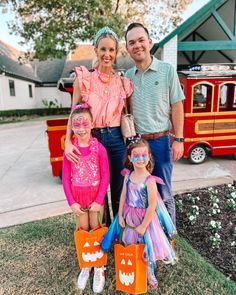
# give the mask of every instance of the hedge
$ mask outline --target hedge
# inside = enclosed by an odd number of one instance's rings
[[[22,109],[8,110],[0,111],[0,117],[4,118],[5,117],[18,117],[34,115],[45,116],[50,115],[69,114],[71,109],[69,108],[38,108],[34,109]]]

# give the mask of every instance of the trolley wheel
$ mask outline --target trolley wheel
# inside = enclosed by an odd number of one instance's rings
[[[198,164],[202,163],[206,160],[207,156],[207,151],[205,147],[200,145],[198,146],[193,147],[191,151],[190,152],[189,157],[189,161],[194,164]]]

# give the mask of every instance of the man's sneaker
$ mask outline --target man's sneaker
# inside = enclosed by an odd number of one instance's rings
[[[105,283],[105,276],[104,269],[106,268],[102,267],[94,267],[94,271],[93,286],[93,292],[96,293],[101,293],[103,291]]]
[[[82,268],[78,277],[77,284],[77,286],[80,290],[84,290],[86,286],[88,279],[90,275],[91,268]]]

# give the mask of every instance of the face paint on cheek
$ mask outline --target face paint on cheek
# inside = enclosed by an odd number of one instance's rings
[[[148,155],[147,155],[143,154],[145,155],[133,156],[131,158],[131,162],[133,163],[141,161],[148,161],[149,159]]]
[[[133,163],[140,161],[148,161],[149,159],[149,155],[148,151],[146,147],[139,147],[141,148],[136,148],[131,151],[131,157],[130,161]]]
[[[85,118],[81,116],[77,117],[72,121],[72,128],[75,129],[81,129],[79,128],[86,129],[90,129],[92,128],[92,124],[91,121],[86,118]]]

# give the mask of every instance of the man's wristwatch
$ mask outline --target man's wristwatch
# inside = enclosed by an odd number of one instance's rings
[[[179,142],[184,142],[184,138],[180,137],[181,138],[176,137],[175,136],[174,141]]]

